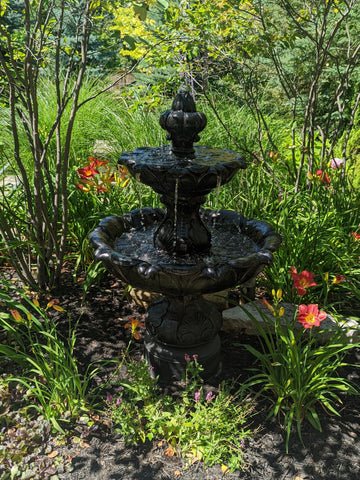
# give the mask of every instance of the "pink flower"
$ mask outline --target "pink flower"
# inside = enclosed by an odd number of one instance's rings
[[[209,403],[210,403],[212,399],[213,399],[215,395],[214,396],[213,391],[212,393],[211,391],[207,393],[206,397],[206,401]]]
[[[201,392],[200,390],[196,392],[195,391],[194,398],[194,399],[196,403],[200,401],[201,396]]]
[[[356,232],[351,232],[351,237],[355,238],[353,239],[356,240],[360,240],[360,234]]]
[[[299,311],[297,317],[298,322],[302,324],[305,329],[313,328],[314,326],[319,327],[321,322],[326,318],[327,314],[323,311],[319,311],[317,304],[311,304],[307,305],[301,304],[303,305],[299,305]]]
[[[340,158],[332,158],[330,164],[331,168],[336,169],[340,167],[340,166],[344,164],[344,160]]]
[[[190,356],[186,353],[185,352],[184,358],[187,363],[189,363],[191,359],[190,360]]]
[[[119,396],[116,401],[116,405],[118,406],[121,405],[122,401],[122,400]]]

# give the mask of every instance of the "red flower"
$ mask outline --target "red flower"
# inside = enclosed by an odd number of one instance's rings
[[[317,170],[315,175],[317,176],[320,181],[329,185],[331,184],[331,182],[326,172],[324,172],[321,170]]]
[[[321,322],[326,318],[327,314],[323,311],[319,311],[317,304],[311,304],[307,305],[301,304],[303,305],[299,305],[299,311],[297,317],[298,322],[302,324],[304,328],[308,329],[314,327],[314,326],[319,327]]]
[[[103,185],[105,184],[100,184],[102,185],[98,185],[96,188],[97,193],[103,192],[107,192],[110,190],[105,186]]]
[[[92,162],[91,164],[77,170],[77,172],[81,179],[82,178],[92,178],[94,175],[99,174],[99,171],[95,169],[95,162]]]
[[[97,167],[106,165],[110,162],[107,160],[100,160],[96,158],[92,157],[89,157],[89,163]]]
[[[333,284],[337,284],[341,283],[345,280],[345,276],[343,275],[335,274],[335,276],[332,282]]]
[[[360,240],[360,234],[356,232],[352,232],[351,235],[351,237],[355,238],[353,239],[356,240]]]
[[[294,288],[296,288],[298,295],[302,296],[306,294],[306,288],[317,285],[315,281],[313,279],[315,274],[307,271],[302,271],[299,275],[297,272],[296,268],[292,265],[290,272],[291,276],[293,280],[293,284]]]

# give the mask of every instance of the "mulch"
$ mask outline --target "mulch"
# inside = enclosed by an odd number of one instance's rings
[[[304,420],[302,429],[303,445],[300,441],[295,430],[291,434],[288,454],[285,450],[285,433],[280,424],[279,419],[273,418],[268,419],[269,404],[263,400],[256,399],[254,412],[249,421],[253,434],[244,447],[244,470],[225,474],[219,465],[205,468],[200,461],[191,465],[179,456],[166,456],[166,443],[158,440],[133,447],[125,446],[121,436],[114,433],[106,420],[102,419],[86,438],[79,441],[71,436],[67,444],[58,448],[60,456],[67,459],[68,471],[58,474],[57,478],[61,480],[116,480],[165,480],[169,479],[196,480],[242,479],[247,480],[360,480],[360,398],[344,394],[339,409],[341,416],[330,416],[318,407],[318,412],[323,429],[320,433]],[[90,287],[83,303],[81,284],[75,285],[70,276],[54,294],[63,308],[70,312],[74,322],[81,314],[77,329],[76,357],[83,368],[96,360],[119,358],[129,339],[129,332],[123,327],[130,317],[143,318],[145,311],[123,295],[124,285],[107,272],[97,284]],[[257,337],[237,335],[221,332],[222,350],[222,372],[216,380],[236,379],[241,383],[249,374],[248,370],[253,364],[253,357],[242,347],[237,345],[246,343],[257,345]],[[344,369],[340,374],[360,385],[358,368],[349,366]],[[99,386],[106,381],[111,373],[110,367],[102,370],[96,380]],[[354,348],[347,360],[351,363],[360,364],[360,349]],[[140,357],[142,353],[141,339],[136,345],[133,353]],[[67,319],[62,323],[67,329]]]

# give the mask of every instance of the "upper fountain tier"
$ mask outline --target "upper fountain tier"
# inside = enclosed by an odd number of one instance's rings
[[[194,147],[193,143],[199,141],[199,132],[204,129],[207,123],[206,117],[203,113],[197,112],[193,98],[186,87],[181,87],[172,104],[171,110],[166,110],[160,117],[160,126],[168,132],[167,140],[171,140],[171,146],[151,147],[144,147],[138,148],[131,152],[124,152],[119,162],[127,167],[130,173],[139,181],[152,187],[159,194],[174,197],[176,189],[178,198],[207,195],[211,190],[230,181],[240,168],[246,168],[245,160],[237,153],[227,150],[214,149],[202,146]]]
[[[199,140],[199,133],[206,125],[207,121],[205,115],[196,111],[195,103],[188,90],[182,87],[174,99],[171,110],[166,110],[160,117],[160,126],[168,131],[167,139],[171,141],[171,146],[151,147],[138,148],[131,152],[125,152],[120,159],[119,163],[126,166],[132,176],[142,183],[150,186],[153,190],[162,195],[161,200],[166,206],[166,216],[154,236],[154,243],[157,248],[179,255],[210,252],[211,243],[211,233],[200,217],[199,208],[204,203],[206,195],[214,189],[229,182],[234,176],[238,170],[246,168],[245,160],[237,153],[227,150],[214,149],[202,146],[194,147],[193,143]]]

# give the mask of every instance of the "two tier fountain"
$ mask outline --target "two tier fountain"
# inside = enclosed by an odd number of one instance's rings
[[[142,208],[121,216],[106,217],[91,234],[91,242],[95,249],[94,257],[131,286],[163,295],[153,302],[146,314],[146,332],[144,342],[145,357],[162,383],[167,383],[181,376],[185,365],[185,355],[196,355],[204,368],[203,377],[208,378],[218,373],[221,366],[220,352],[221,348],[219,333],[222,321],[221,314],[212,303],[204,299],[202,295],[251,282],[273,259],[273,252],[279,248],[280,237],[268,223],[246,219],[240,213],[224,210],[212,211],[200,209],[208,193],[230,181],[239,170],[246,167],[244,159],[235,152],[192,145],[199,140],[198,133],[207,125],[206,116],[196,110],[194,99],[185,87],[180,89],[172,104],[172,109],[164,112],[160,118],[160,126],[168,131],[167,139],[172,141],[170,146],[136,148],[133,152],[125,152],[119,161],[137,181],[151,186],[167,209],[151,208]]]

